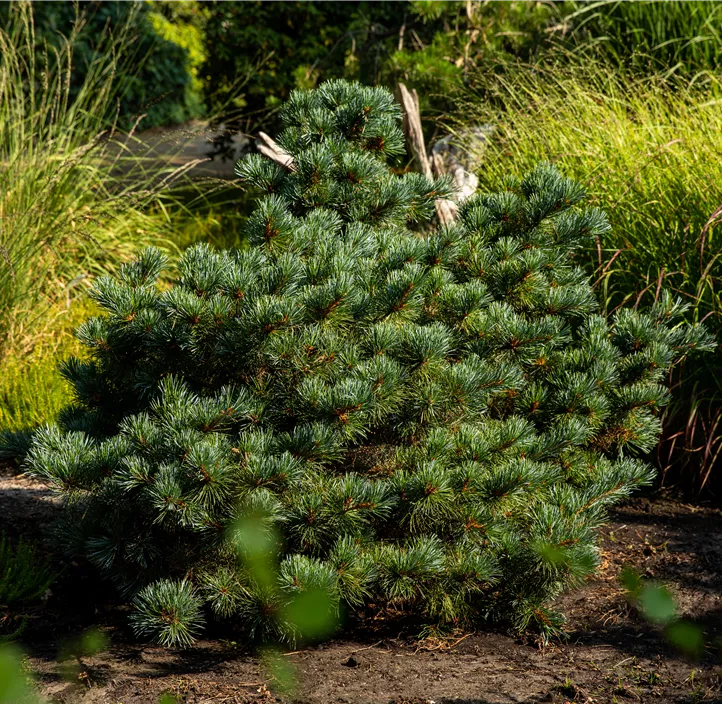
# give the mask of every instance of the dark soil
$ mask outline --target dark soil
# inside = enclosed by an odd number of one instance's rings
[[[45,603],[30,614],[29,625],[19,642],[28,654],[27,663],[43,693],[55,703],[155,704],[165,692],[188,704],[274,702],[381,704],[551,702],[621,703],[626,702],[722,702],[722,659],[711,647],[700,662],[687,659],[669,646],[662,631],[646,623],[628,603],[617,578],[625,564],[670,586],[678,598],[682,615],[701,622],[711,643],[722,635],[722,510],[683,504],[668,500],[639,498],[614,511],[602,534],[603,562],[600,572],[582,588],[561,598],[560,606],[568,617],[568,640],[541,647],[531,638],[520,638],[497,630],[418,640],[421,624],[368,617],[363,626],[350,629],[345,638],[274,658],[294,674],[295,693],[280,696],[271,661],[246,648],[241,636],[232,632],[213,632],[188,651],[173,651],[136,642],[127,626],[127,609],[112,599],[112,590],[80,565],[67,565]],[[0,469],[0,528],[11,536],[21,533],[41,540],[60,507],[47,490],[33,480]],[[59,663],[58,659],[87,628],[97,627],[109,638],[109,646],[99,654]]]

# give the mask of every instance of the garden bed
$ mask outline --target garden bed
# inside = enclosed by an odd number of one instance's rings
[[[474,704],[510,702],[722,702],[722,672],[717,653],[709,653],[703,662],[692,662],[672,651],[661,632],[646,624],[627,603],[617,578],[623,565],[632,565],[644,575],[668,583],[677,595],[683,615],[701,620],[711,639],[722,633],[722,510],[659,499],[637,498],[613,512],[611,521],[603,530],[603,563],[600,573],[583,588],[564,597],[561,605],[569,619],[569,641],[541,648],[531,639],[519,639],[499,631],[454,634],[445,639],[416,640],[419,626],[388,614],[371,614],[330,643],[283,655],[296,671],[297,694],[288,700],[301,702],[408,703],[461,701]],[[166,691],[189,703],[275,701],[274,684],[258,657],[244,648],[240,634],[220,629],[185,652],[138,644],[127,625],[127,609],[110,600],[112,592],[79,564],[66,567],[43,608],[32,617],[21,641],[42,692],[56,702],[143,704],[156,701]],[[41,484],[3,469],[0,475],[0,527],[11,535],[41,538],[58,506]],[[81,659],[79,681],[69,683],[57,661],[59,651],[84,629],[98,627],[109,637],[110,647],[95,656]]]

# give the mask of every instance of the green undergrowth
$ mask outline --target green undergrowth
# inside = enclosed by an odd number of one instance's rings
[[[669,288],[689,304],[688,321],[704,321],[714,333],[722,329],[722,260],[719,240],[722,235],[722,118],[719,80],[707,75],[689,83],[668,79],[626,76],[594,62],[570,66],[530,67],[490,79],[478,75],[459,110],[460,124],[492,123],[495,131],[478,168],[482,184],[493,184],[508,173],[522,174],[540,159],[546,159],[571,176],[587,183],[591,202],[608,211],[612,227],[584,255],[586,267],[593,278],[604,311],[609,314],[623,305],[646,306],[657,300],[661,288]],[[684,366],[672,382],[683,386],[667,415],[666,441],[660,446],[658,460],[663,469],[673,468],[675,477],[687,473],[686,485],[698,491],[709,486],[720,445],[718,401],[722,390],[719,371],[722,360],[719,352]]]
[[[54,574],[44,560],[39,557],[36,549],[33,545],[22,540],[13,543],[0,533],[0,604],[10,606],[34,601],[41,597],[54,578]]]
[[[220,249],[243,247],[245,240],[244,227],[253,206],[253,202],[246,188],[236,181],[223,181],[219,179],[209,179],[186,184],[174,189],[163,204],[155,207],[154,212],[161,214],[172,224],[174,245],[179,252],[194,244],[204,242]]]
[[[27,542],[22,539],[12,542],[2,533],[0,533],[0,645],[16,638],[22,633],[27,623],[27,614],[24,610],[27,606],[39,601],[56,577],[55,573],[33,544]]]

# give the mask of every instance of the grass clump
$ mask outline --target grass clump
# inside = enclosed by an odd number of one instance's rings
[[[22,433],[45,423],[54,422],[58,413],[72,400],[71,390],[59,371],[59,364],[70,355],[83,355],[83,347],[74,335],[74,331],[80,322],[95,310],[94,305],[83,294],[72,301],[50,308],[41,328],[35,330],[26,340],[16,340],[15,353],[0,359],[0,432],[13,433]]]
[[[616,66],[623,69],[633,68],[648,73],[683,73],[689,76],[701,71],[716,70],[722,64],[722,3],[703,0],[684,0],[680,2],[660,2],[656,0],[644,0],[632,2],[621,0],[602,0],[602,2],[562,2],[561,22],[572,30],[569,44],[592,45],[597,54],[601,53]]]
[[[111,269],[140,244],[158,242],[163,233],[163,222],[144,211],[154,201],[163,182],[158,173],[151,173],[141,159],[125,159],[129,146],[118,142],[114,119],[124,83],[121,73],[129,68],[118,61],[133,38],[124,32],[99,37],[97,49],[86,61],[82,85],[74,84],[76,51],[83,22],[79,20],[72,34],[41,51],[36,42],[33,9],[30,3],[11,3],[6,13],[6,21],[0,31],[0,357],[20,341],[24,341],[51,305],[75,292],[71,290],[88,275]]]
[[[607,211],[612,225],[584,255],[586,270],[593,275],[605,315],[626,304],[638,307],[658,300],[662,288],[669,288],[690,305],[685,317],[690,321],[705,321],[715,333],[722,328],[722,259],[718,240],[722,234],[722,114],[718,81],[709,75],[692,84],[658,77],[634,77],[590,61],[583,64],[526,67],[495,77],[492,84],[481,76],[459,110],[464,120],[493,124],[495,130],[477,169],[483,184],[493,184],[508,173],[522,173],[543,157],[570,175],[590,184],[591,202]],[[659,448],[661,468],[675,468],[675,478],[686,474],[694,479],[687,485],[704,489],[721,446],[718,409],[722,360],[719,351],[682,368],[672,382],[684,384],[666,419],[668,441]]]

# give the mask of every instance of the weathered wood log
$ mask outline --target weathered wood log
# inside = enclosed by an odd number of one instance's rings
[[[286,152],[266,133],[261,131],[256,138],[257,146],[259,152],[282,167],[294,172],[296,167],[292,156]]]
[[[398,83],[399,99],[403,113],[403,128],[409,148],[420,172],[429,178],[433,178],[430,163],[427,156],[420,116],[418,95],[415,89],[410,92],[403,83]]]
[[[430,179],[434,179],[431,163],[426,150],[421,122],[418,95],[415,89],[410,92],[403,83],[398,83],[398,96],[403,112],[403,127],[409,149],[416,163],[418,171]],[[455,221],[458,207],[452,200],[437,200],[436,205],[437,216],[441,224],[450,224]]]
[[[452,140],[452,135],[447,135],[435,143],[429,156],[431,161],[432,171],[437,178],[442,175],[447,174],[451,176],[458,200],[462,201],[475,193],[479,184],[478,176],[467,170],[461,160],[469,155],[460,153],[460,149]],[[469,139],[472,144],[478,143],[486,137],[482,134],[471,131],[464,136]]]

